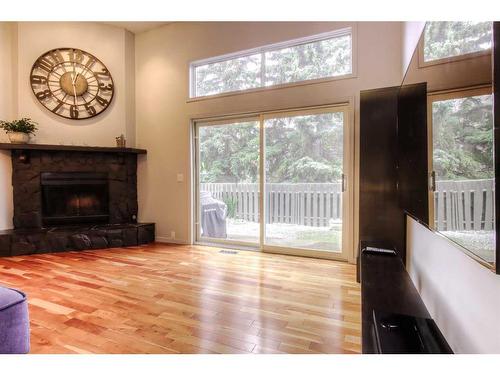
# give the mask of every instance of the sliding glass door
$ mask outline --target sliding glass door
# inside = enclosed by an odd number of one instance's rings
[[[264,204],[265,210],[264,247],[288,250],[298,249],[300,253],[311,252],[326,252],[342,254],[343,244],[344,195],[346,178],[344,167],[344,134],[345,112],[335,108],[328,110],[323,109],[264,115],[264,135],[265,139],[264,158],[265,163],[264,184]]]
[[[197,153],[196,157],[197,177],[197,240],[205,242],[219,242],[240,243],[244,245],[258,245],[260,241],[260,207],[259,203],[260,153],[260,123],[258,118],[245,118],[241,119],[210,122],[201,122],[196,124],[196,139]]]
[[[196,221],[197,241],[249,245],[263,250],[313,256],[345,259],[348,245],[350,201],[347,197],[348,166],[351,159],[348,155],[349,145],[346,129],[347,119],[346,106],[263,114],[253,118],[196,123],[196,168],[197,184],[196,188],[197,208]]]

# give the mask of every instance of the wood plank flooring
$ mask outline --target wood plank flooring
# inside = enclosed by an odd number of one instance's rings
[[[139,247],[0,258],[0,284],[20,289],[28,293],[31,327],[31,353],[359,353],[361,340],[360,287],[355,281],[355,266],[344,263],[324,260],[240,251],[236,254],[221,253],[219,248],[155,244]]]

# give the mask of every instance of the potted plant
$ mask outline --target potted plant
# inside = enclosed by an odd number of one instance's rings
[[[22,118],[22,119],[9,122],[5,121],[0,121],[0,129],[3,129],[7,134],[11,143],[22,144],[28,143],[30,139],[30,135],[35,133],[37,130],[37,126],[38,124],[29,118]]]

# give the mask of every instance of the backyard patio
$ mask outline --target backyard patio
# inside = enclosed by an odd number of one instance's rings
[[[342,199],[341,182],[334,183],[274,183],[266,184],[265,215],[265,243],[269,245],[312,249],[337,252],[341,252],[342,222]],[[227,240],[259,243],[260,232],[259,215],[259,184],[253,183],[202,183],[200,191],[207,191],[216,199],[225,203],[227,210],[227,218],[226,222]]]

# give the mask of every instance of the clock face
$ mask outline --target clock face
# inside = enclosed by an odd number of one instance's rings
[[[97,116],[110,106],[114,93],[114,86],[112,76],[104,64],[90,53],[74,48],[60,48],[49,51],[38,58],[32,68],[30,78],[31,86],[34,94],[41,104],[56,115],[71,119],[85,119]]]

